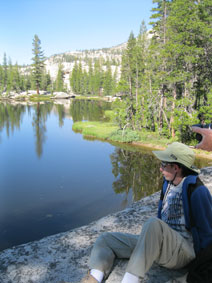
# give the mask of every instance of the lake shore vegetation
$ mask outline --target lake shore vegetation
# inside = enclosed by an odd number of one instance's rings
[[[79,58],[75,58],[74,68],[70,74],[70,80],[71,92],[78,94],[86,98],[95,96],[101,99],[108,96],[117,96],[122,100],[118,100],[113,104],[109,119],[119,128],[112,134],[111,138],[116,139],[128,136],[127,140],[135,139],[135,141],[146,135],[156,136],[158,140],[166,139],[170,141],[177,140],[190,145],[196,144],[195,136],[191,129],[192,124],[211,123],[212,119],[212,23],[211,0],[178,0],[174,1],[166,0],[154,0],[154,7],[152,11],[152,29],[147,31],[145,23],[141,24],[139,33],[136,37],[131,31],[125,48],[123,49],[121,62],[111,62],[100,57],[93,61],[88,58],[86,69]],[[0,64],[0,93],[14,91],[20,91],[32,89],[36,89],[36,84],[31,71],[23,73],[17,64],[13,65],[7,58],[5,53],[2,66]],[[58,70],[58,74],[54,82],[49,75],[44,69],[39,79],[39,87],[50,92],[66,90],[63,67],[61,62]],[[112,66],[121,65],[120,75]]]
[[[112,123],[108,122],[79,121],[81,122],[75,122],[72,127],[72,130],[81,134],[82,134],[85,139],[94,139],[103,140],[112,143],[125,144],[130,145],[134,147],[144,147],[154,149],[163,149],[170,143],[177,139],[170,139],[163,137],[159,136],[156,132],[144,131],[142,133],[139,131],[126,130],[126,132],[121,131],[119,128]],[[193,148],[195,152],[196,156],[212,160],[212,153],[207,151]]]

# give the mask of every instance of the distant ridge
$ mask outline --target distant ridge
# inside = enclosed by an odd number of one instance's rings
[[[69,89],[70,84],[69,80],[71,71],[73,70],[75,63],[81,62],[82,66],[82,69],[88,71],[89,67],[89,61],[94,65],[95,61],[99,59],[101,60],[104,69],[106,69],[106,62],[109,61],[111,65],[112,72],[117,72],[118,77],[120,76],[121,62],[123,50],[127,47],[127,43],[123,43],[109,48],[105,48],[84,50],[69,51],[62,53],[53,55],[49,57],[45,60],[45,66],[46,70],[50,75],[53,80],[56,78],[58,71],[59,64],[63,64],[64,76],[64,81]]]

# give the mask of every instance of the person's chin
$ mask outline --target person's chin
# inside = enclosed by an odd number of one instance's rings
[[[170,180],[170,178],[163,175],[163,176],[165,179],[165,180],[169,182]]]

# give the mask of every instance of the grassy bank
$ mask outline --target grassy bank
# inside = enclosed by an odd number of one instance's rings
[[[48,95],[30,95],[32,96],[24,95],[19,95],[21,96],[13,97],[13,98],[5,96],[3,97],[0,96],[0,100],[5,101],[3,100],[12,101],[10,100],[19,101],[27,101],[38,102],[45,101],[43,102],[48,101],[52,101],[52,97],[54,96]]]
[[[158,137],[155,133],[151,133],[146,131],[138,132],[126,129],[127,130],[122,131],[118,129],[118,126],[116,126],[112,123],[108,122],[94,122],[88,121],[90,122],[75,122],[72,127],[75,132],[80,132],[83,136],[88,137],[93,137],[110,141],[122,142],[127,143],[131,143],[137,145],[141,144],[140,143],[152,145],[154,147],[159,147],[157,146],[163,147],[169,143],[170,143],[170,140],[164,138]]]
[[[83,136],[91,137],[95,137],[95,138],[108,140],[111,135],[111,133],[117,130],[119,128],[111,123],[97,122],[75,122],[73,125],[72,129],[76,132],[79,132],[83,134]]]
[[[124,132],[117,129],[119,128],[112,123],[108,122],[94,122],[88,121],[90,122],[75,122],[72,128],[75,132],[79,132],[85,137],[89,137],[96,138],[102,140],[106,140],[112,142],[116,142],[127,143],[135,146],[139,146],[153,148],[162,149],[166,147],[170,143],[174,141],[172,140],[160,137],[155,133],[146,131],[138,132],[126,130]],[[196,155],[200,157],[212,160],[212,152],[209,152],[197,149],[194,149]]]
[[[73,99],[80,100],[88,100],[103,101],[101,100],[106,101],[108,100],[104,97],[92,96],[88,96],[78,95]]]
[[[31,95],[29,98],[29,100],[33,102],[48,101],[52,101],[52,97],[54,96],[51,95]]]

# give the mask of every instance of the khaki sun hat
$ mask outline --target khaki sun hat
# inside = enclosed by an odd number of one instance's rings
[[[177,142],[173,142],[172,144],[168,145],[166,149],[162,151],[152,151],[153,153],[159,160],[172,163],[178,163],[183,165],[196,173],[200,173],[200,170],[194,166],[195,155],[192,149],[190,149],[187,145]]]

